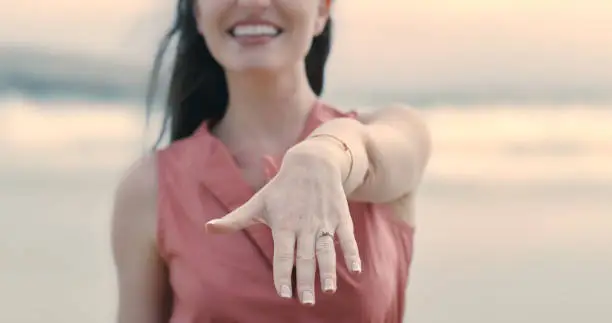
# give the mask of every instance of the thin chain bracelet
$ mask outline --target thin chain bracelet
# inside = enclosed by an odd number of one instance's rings
[[[353,169],[354,161],[354,157],[352,152],[349,147],[344,141],[334,135],[322,133],[320,134],[316,134],[309,137],[310,139],[320,137],[318,138],[325,137],[331,138],[335,141],[341,145],[343,150],[347,153],[350,159],[350,163],[348,172],[346,177],[343,182],[343,184],[347,184],[346,183],[350,177]]]

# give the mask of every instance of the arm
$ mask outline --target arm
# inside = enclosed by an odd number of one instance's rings
[[[330,150],[330,144],[326,148],[326,154],[333,162],[340,166],[342,175],[345,180],[345,192],[351,199],[377,203],[384,203],[397,201],[407,196],[417,188],[429,158],[431,142],[429,132],[426,126],[415,110],[402,106],[392,106],[363,116],[358,120],[344,118],[332,120],[323,124],[310,135],[310,139],[323,139],[327,138],[326,142],[332,143],[330,135],[347,144],[351,158],[347,158],[347,152],[337,149],[340,143],[335,143],[336,149]],[[320,149],[324,148],[319,144]]]
[[[153,158],[145,158],[129,172],[117,189],[112,224],[112,249],[117,272],[119,295],[119,300],[117,318],[117,323],[157,323],[168,322],[169,316],[169,289],[164,265],[158,255],[155,242],[156,232],[156,190],[155,167]]]
[[[336,287],[336,256],[333,238],[337,235],[347,267],[352,272],[361,272],[361,261],[354,226],[346,196],[364,201],[389,204],[398,218],[404,220],[410,227],[414,227],[412,207],[413,199],[411,194],[417,187],[429,156],[430,142],[428,131],[413,110],[401,107],[395,107],[382,110],[359,121],[347,118],[334,119],[321,125],[305,140],[289,149],[276,176],[243,205],[221,218],[209,221],[206,228],[209,233],[227,233],[241,230],[261,221],[271,228],[274,244],[273,278],[276,290],[283,297],[292,297],[292,268],[296,268],[296,281],[298,296],[303,304],[314,304],[314,282],[316,261],[319,267],[318,274],[324,291],[334,291]]]

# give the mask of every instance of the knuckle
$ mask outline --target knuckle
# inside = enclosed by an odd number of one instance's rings
[[[329,279],[335,280],[336,279],[336,275],[335,271],[325,271],[320,273],[320,277],[322,280]]]
[[[306,269],[302,267],[303,268],[298,268],[296,278],[296,282],[298,286],[302,285],[303,286],[310,286],[314,284],[315,274],[315,268],[310,268]]]
[[[271,222],[272,235],[273,239],[277,240],[281,240],[283,241],[291,238],[294,234],[294,230],[289,226],[280,221],[275,219],[275,220]]]
[[[275,285],[277,289],[279,289],[284,285],[291,286],[291,282],[292,283],[290,279],[283,277],[276,277],[274,280]]]
[[[275,229],[281,232],[286,233],[291,233],[295,231],[295,225],[291,219],[292,218],[288,218],[284,217],[279,219],[274,219],[273,225]]]
[[[346,258],[351,261],[360,261],[360,258],[358,254],[353,254],[346,257]]]
[[[278,270],[274,270],[273,275],[273,280],[276,284],[280,285],[283,284],[288,285],[292,285],[292,278],[291,276],[292,272],[291,270],[287,270],[283,268],[284,269]]]
[[[314,283],[303,282],[299,282],[297,288],[298,290],[302,292],[305,291],[313,291],[314,289]]]
[[[345,257],[353,259],[358,259],[359,257],[359,252],[355,249],[350,249],[345,251]]]
[[[359,252],[356,246],[357,245],[345,245],[343,249],[343,253],[345,254],[345,257],[359,257]]]
[[[353,223],[352,219],[348,219],[344,221],[342,221],[339,225],[339,230],[344,232],[347,233],[353,233],[354,231],[354,221]]]
[[[333,240],[329,239],[321,239],[317,242],[316,246],[316,250],[317,254],[323,255],[326,254],[330,254],[334,252],[335,251],[334,246]]]
[[[319,276],[323,281],[330,278],[335,280],[336,276],[336,259],[335,255],[326,254],[319,257],[318,268],[319,266]]]
[[[284,262],[293,262],[294,258],[294,257],[293,253],[286,251],[280,251],[275,254],[275,258],[279,261]]]
[[[304,263],[314,262],[315,256],[314,254],[310,253],[298,253],[297,257],[297,261]]]

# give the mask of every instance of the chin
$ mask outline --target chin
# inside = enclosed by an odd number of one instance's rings
[[[232,62],[227,64],[223,64],[224,68],[229,71],[235,72],[246,73],[256,72],[257,73],[271,73],[280,71],[292,65],[297,64],[295,61],[294,64],[288,63],[283,63],[282,60],[277,59],[273,58],[262,58],[254,59],[250,58],[248,59],[236,60]]]

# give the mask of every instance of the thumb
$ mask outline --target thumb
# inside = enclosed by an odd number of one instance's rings
[[[206,223],[206,233],[232,233],[246,228],[254,224],[258,223],[257,219],[263,209],[262,201],[256,196],[238,208],[221,218],[211,220]]]

